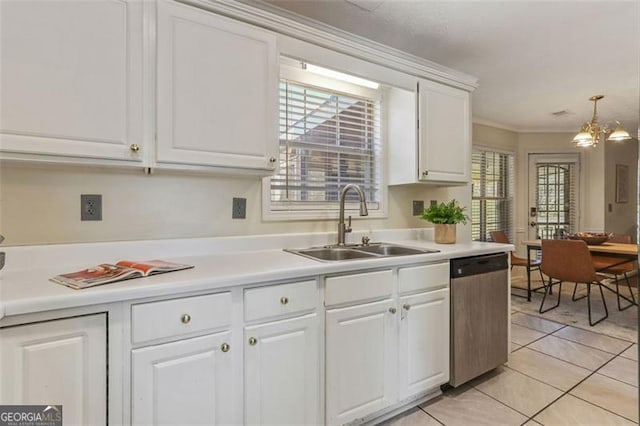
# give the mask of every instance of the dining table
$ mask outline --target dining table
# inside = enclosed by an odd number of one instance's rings
[[[592,255],[604,256],[611,258],[611,262],[607,264],[600,269],[596,269],[596,272],[608,269],[609,268],[638,260],[638,245],[636,244],[605,242],[605,243],[594,245],[586,245]],[[531,252],[541,250],[542,244],[542,240],[538,239],[539,240],[525,240],[522,244],[526,246],[527,261],[529,265],[531,261]],[[531,288],[530,283],[530,276],[528,273],[528,288]],[[528,294],[529,298],[530,301],[530,294]]]

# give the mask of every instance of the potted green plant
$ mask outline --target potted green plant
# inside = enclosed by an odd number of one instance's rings
[[[461,207],[455,199],[445,203],[435,204],[424,210],[422,215],[422,219],[431,222],[435,225],[435,242],[443,244],[453,244],[456,240],[456,225],[459,223],[465,224],[469,218],[464,212],[467,207]]]

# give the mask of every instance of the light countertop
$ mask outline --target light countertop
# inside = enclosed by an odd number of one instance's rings
[[[0,282],[0,317],[77,307],[193,292],[224,289],[236,286],[292,280],[322,275],[446,260],[453,258],[510,251],[514,248],[508,244],[473,242],[444,245],[425,240],[424,230],[399,230],[376,233],[374,241],[384,241],[411,247],[437,249],[439,253],[330,262],[321,262],[283,251],[281,247],[306,247],[326,244],[323,236],[314,235],[311,239],[300,236],[267,236],[218,239],[166,240],[150,242],[98,243],[7,248],[7,266],[14,260],[14,266],[2,271]],[[138,260],[158,257],[175,262],[193,264],[196,268],[77,290],[49,281],[52,276],[126,258]],[[74,261],[61,261],[62,257]]]

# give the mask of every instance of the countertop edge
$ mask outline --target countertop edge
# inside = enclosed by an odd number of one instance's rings
[[[215,275],[215,265],[208,270],[206,265],[226,262],[222,255],[201,256],[195,259],[204,264],[195,274],[184,271],[99,286],[83,290],[74,290],[48,281],[51,270],[35,271],[32,278],[15,274],[8,283],[4,280],[1,284],[4,291],[0,296],[9,294],[8,298],[0,299],[0,318],[31,314],[63,309],[68,309],[139,300],[154,297],[179,297],[186,294],[210,291],[224,291],[240,286],[255,285],[283,282],[324,275],[347,273],[368,269],[388,268],[415,264],[447,261],[454,258],[513,251],[515,246],[508,244],[486,243],[479,242],[441,245],[430,242],[406,241],[394,241],[394,243],[407,246],[442,249],[439,253],[334,262],[319,262],[277,249],[250,251],[238,255],[248,259],[252,256],[272,257],[277,260],[272,268],[249,270],[243,267],[236,271]],[[20,290],[19,285],[31,288],[32,292]]]

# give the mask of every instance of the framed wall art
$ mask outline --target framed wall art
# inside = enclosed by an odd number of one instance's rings
[[[616,164],[616,182],[615,203],[628,203],[629,176],[629,170],[627,165],[620,164]]]

